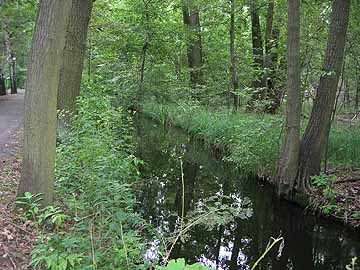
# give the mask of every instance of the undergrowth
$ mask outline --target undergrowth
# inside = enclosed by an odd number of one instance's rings
[[[122,110],[112,107],[109,99],[100,91],[88,90],[78,101],[78,114],[73,118],[71,128],[61,137],[57,147],[56,174],[56,183],[57,203],[65,210],[67,218],[60,228],[41,231],[38,243],[32,254],[32,264],[35,269],[65,270],[70,269],[146,269],[142,260],[143,254],[146,247],[145,235],[150,233],[144,221],[133,210],[135,200],[130,186],[138,177],[137,165],[139,161],[133,154],[133,140],[131,134],[131,121]]]

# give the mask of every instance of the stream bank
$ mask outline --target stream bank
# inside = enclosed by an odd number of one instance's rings
[[[200,106],[186,105],[169,105],[150,102],[144,105],[144,115],[165,125],[181,128],[194,138],[202,140],[205,145],[224,160],[233,163],[238,168],[241,175],[255,175],[270,182],[274,173],[279,150],[282,133],[282,117],[263,114],[257,115],[246,113],[230,114],[224,111],[211,111]],[[345,130],[343,125],[339,125],[331,131],[328,154],[328,175],[324,175],[322,180],[325,184],[317,187],[311,197],[298,194],[292,200],[303,207],[308,207],[319,214],[359,231],[360,225],[360,175],[360,171],[355,168],[360,168],[360,141],[356,139],[360,132],[360,128]]]
[[[175,258],[185,258],[188,263],[198,262],[221,269],[248,269],[263,252],[270,238],[282,235],[286,241],[280,257],[275,249],[262,262],[263,269],[272,269],[276,270],[291,269],[299,270],[308,269],[320,270],[331,269],[344,269],[353,257],[360,255],[360,238],[359,234],[333,222],[310,214],[304,214],[304,209],[294,204],[290,204],[286,201],[279,200],[271,187],[253,177],[242,177],[237,167],[230,162],[225,162],[218,158],[214,157],[202,143],[177,128],[169,128],[147,118],[141,117],[137,122],[137,139],[138,145],[137,154],[144,162],[141,172],[143,176],[143,182],[137,188],[137,199],[140,206],[136,211],[167,237],[174,231],[179,213],[179,201],[181,189],[181,169],[179,161],[179,156],[183,161],[183,167],[185,186],[185,208],[188,214],[210,197],[222,194],[242,200],[248,197],[252,204],[253,214],[249,220],[239,220],[212,228],[202,225],[196,226],[180,241],[176,245],[170,257]]]

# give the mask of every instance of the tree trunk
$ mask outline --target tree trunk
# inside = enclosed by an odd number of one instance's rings
[[[253,56],[254,66],[257,71],[263,71],[264,63],[263,47],[261,29],[260,21],[258,12],[258,8],[255,0],[252,0],[251,11],[251,24],[252,38]],[[253,85],[255,88],[264,87],[264,83],[263,76],[262,74],[259,76],[255,76],[258,77],[254,80]]]
[[[145,26],[144,43],[142,48],[141,55],[139,74],[139,87],[137,95],[137,110],[142,111],[142,106],[143,100],[145,93],[144,85],[145,75],[145,66],[147,54],[148,49],[150,45],[150,39],[151,39],[149,35],[150,31],[149,26],[150,20],[149,11],[149,7],[150,1],[144,1],[145,7]]]
[[[188,33],[187,42],[187,52],[188,62],[190,70],[190,80],[192,88],[195,88],[202,83],[202,50],[201,33],[199,11],[194,5],[191,0],[184,0],[182,10],[183,8],[183,21],[186,27],[187,35]]]
[[[65,46],[62,53],[62,65],[61,65],[57,99],[57,109],[64,112],[65,118],[63,119],[68,123],[71,113],[75,112],[76,99],[80,93],[80,89],[83,66],[86,48],[88,26],[92,7],[92,0],[71,0],[72,4],[70,18],[67,23],[66,27]]]
[[[33,36],[26,81],[24,132],[24,149],[22,174],[18,190],[18,196],[20,196],[25,192],[30,192],[34,194],[42,193],[42,204],[45,206],[51,203],[53,198],[54,165],[55,161],[56,129],[56,118],[57,96],[60,80],[60,72],[63,56],[62,52],[65,45],[65,36],[68,22],[70,15],[72,1],[68,0],[64,1],[52,0],[41,0],[39,4],[39,8]]]
[[[271,60],[272,39],[273,24],[274,8],[274,0],[269,0],[267,14],[266,23],[265,42],[265,51],[266,55],[265,62],[265,67],[269,67]]]
[[[17,92],[16,80],[15,73],[15,61],[16,59],[12,49],[11,36],[10,38],[9,25],[8,18],[4,16],[2,23],[3,31],[4,35],[5,45],[7,53],[7,61],[9,66],[10,84],[11,90],[11,94],[16,94]]]
[[[1,46],[1,40],[0,42],[0,96],[6,95],[7,93],[6,91],[5,78],[3,70],[3,50]]]
[[[236,95],[237,88],[238,90],[239,85],[236,67],[235,50],[235,0],[231,0],[231,6],[230,27],[230,61],[231,81],[231,88],[232,86],[231,92],[233,93],[229,93],[229,99],[230,99],[232,95],[233,98],[233,102],[234,110],[237,110],[238,108],[239,99],[237,93]]]
[[[355,105],[355,111],[357,112],[359,111],[359,107],[360,91],[360,70],[359,72],[360,67],[358,67],[357,71],[356,69],[357,79],[356,88]]]
[[[278,26],[273,26],[274,8],[274,0],[269,0],[268,5],[266,24],[265,41],[265,60],[264,64],[265,74],[264,73],[265,79],[264,85],[266,88],[266,99],[269,103],[266,108],[265,111],[269,113],[275,113],[279,107],[281,102],[281,91],[275,89],[275,80],[276,72],[275,72],[278,55],[276,50],[278,47],[278,41],[280,32]]]
[[[337,88],[341,71],[344,55],[345,42],[349,16],[350,0],[334,0],[332,6],[332,12],[327,45],[323,67],[323,75],[321,76],[309,122],[305,131],[301,144],[297,189],[308,193],[311,189],[309,180],[310,176],[319,174],[322,159],[324,154],[325,146],[329,137],[331,116],[335,101]]]
[[[296,180],[300,147],[300,129],[301,107],[300,74],[300,0],[288,0],[288,35],[287,68],[288,72],[287,85],[286,120],[285,127],[285,133],[281,156],[278,163],[277,175],[277,179],[279,195],[283,196],[288,196],[293,189]]]

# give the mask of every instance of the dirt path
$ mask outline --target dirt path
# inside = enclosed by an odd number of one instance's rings
[[[22,141],[22,130],[24,110],[24,91],[19,89],[19,94],[15,95],[0,96],[0,270],[25,270],[29,269],[30,254],[35,237],[34,227],[25,220],[13,207],[16,196],[17,185],[20,177],[21,165],[21,157],[20,152]]]
[[[21,131],[23,122],[24,106],[24,91],[20,89],[18,95],[8,95],[0,97],[0,160],[3,161],[8,158],[18,153],[19,151],[21,135]]]

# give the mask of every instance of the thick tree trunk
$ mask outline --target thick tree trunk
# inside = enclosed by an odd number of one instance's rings
[[[293,189],[297,174],[299,156],[300,146],[300,130],[301,102],[300,79],[300,0],[288,0],[288,35],[287,68],[288,72],[287,85],[287,93],[286,116],[285,133],[281,156],[278,163],[277,175],[277,179],[279,195],[288,196]]]
[[[321,161],[323,157],[330,130],[331,114],[335,103],[336,93],[342,66],[344,55],[345,42],[349,16],[350,0],[333,0],[331,20],[327,45],[323,67],[323,75],[321,76],[310,118],[301,143],[299,169],[297,188],[298,189],[308,193],[311,189],[309,181],[310,176],[319,174],[320,170]]]
[[[57,99],[57,109],[64,112],[65,116],[64,120],[68,123],[71,113],[75,112],[76,99],[80,93],[80,88],[83,66],[86,48],[88,26],[92,7],[92,0],[71,0],[72,4],[70,18],[67,23],[66,29],[65,46],[62,53],[62,65],[60,71],[60,75]]]
[[[233,96],[233,102],[234,110],[238,110],[239,98],[237,94],[236,95],[237,88],[238,90],[239,85],[236,66],[235,51],[235,0],[231,0],[231,5],[230,26],[230,61],[231,81],[231,92],[233,93],[229,93],[229,99]]]
[[[56,118],[57,96],[60,80],[60,70],[63,57],[62,52],[65,45],[65,36],[72,4],[71,0],[60,1],[56,0],[41,0],[39,4],[39,8],[33,36],[26,81],[24,132],[24,149],[22,174],[18,190],[18,196],[20,196],[25,192],[30,192],[34,194],[42,193],[43,200],[42,204],[45,206],[51,203],[53,198],[54,164],[55,160],[56,130]]]
[[[11,90],[11,94],[16,94],[17,92],[16,80],[15,73],[15,59],[16,59],[12,49],[11,36],[10,38],[9,25],[8,18],[4,16],[2,23],[3,31],[4,35],[5,45],[7,53],[7,60],[9,67],[10,86]]]
[[[6,91],[5,78],[3,70],[3,50],[0,43],[0,96],[6,95],[7,93]],[[1,44],[1,40],[0,42]]]
[[[187,42],[187,52],[188,62],[190,70],[190,81],[193,88],[195,88],[202,83],[202,44],[201,37],[200,18],[198,9],[194,5],[191,0],[184,0],[182,10],[183,8],[183,21],[186,27],[188,33]]]

